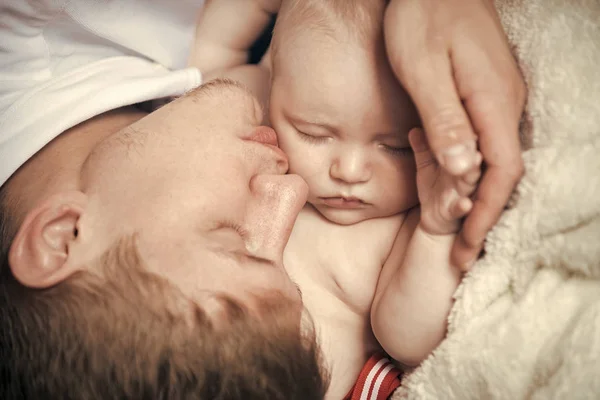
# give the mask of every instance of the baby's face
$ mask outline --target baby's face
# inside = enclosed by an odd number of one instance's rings
[[[395,215],[417,204],[415,160],[408,141],[408,131],[419,124],[418,116],[408,96],[397,82],[385,59],[382,48],[367,50],[352,40],[338,40],[313,30],[302,32],[279,42],[279,49],[274,59],[273,80],[270,104],[270,119],[278,135],[280,147],[288,154],[290,172],[302,176],[309,185],[309,202],[327,219],[340,224],[353,224],[367,219]]]

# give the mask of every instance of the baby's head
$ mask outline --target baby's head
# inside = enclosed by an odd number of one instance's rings
[[[289,157],[290,172],[301,175],[308,183],[310,191],[308,201],[327,219],[340,224],[352,224],[368,219],[393,215],[408,209],[417,203],[414,159],[408,140],[408,131],[419,124],[418,116],[408,96],[396,79],[387,61],[383,39],[382,24],[384,1],[312,0],[288,0],[283,2],[273,36],[272,55],[273,69],[270,108],[270,120],[278,134],[279,144]]]

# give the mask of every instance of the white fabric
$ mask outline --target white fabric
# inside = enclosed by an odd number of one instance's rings
[[[0,7],[0,185],[4,183],[26,160],[63,131],[102,112],[125,105],[163,97],[179,95],[199,85],[201,80],[200,72],[194,68],[185,68],[194,33],[197,17],[203,6],[204,0],[2,0]]]
[[[485,256],[466,277],[456,293],[456,302],[451,314],[448,337],[424,363],[407,377],[392,399],[600,399],[600,2],[596,0],[495,0],[503,24],[525,77],[529,92],[522,133],[526,149],[524,153],[526,172],[508,209],[488,237]]]

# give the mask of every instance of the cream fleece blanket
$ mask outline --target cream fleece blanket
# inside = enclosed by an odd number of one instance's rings
[[[525,147],[526,174],[518,186],[510,208],[488,236],[486,255],[465,278],[456,295],[456,302],[450,315],[448,337],[421,366],[405,378],[403,385],[394,395],[393,399],[600,399],[600,0],[496,0],[496,5],[529,89],[528,102],[521,132]]]

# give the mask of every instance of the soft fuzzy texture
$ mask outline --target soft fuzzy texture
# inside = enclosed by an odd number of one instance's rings
[[[448,337],[420,367],[406,377],[393,399],[585,399],[600,398],[600,0],[496,0],[496,6],[523,73],[529,92],[522,130],[526,171],[508,210],[488,236],[485,256],[464,279],[456,294],[456,302],[450,315]]]

